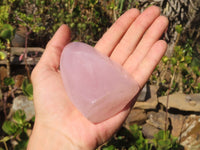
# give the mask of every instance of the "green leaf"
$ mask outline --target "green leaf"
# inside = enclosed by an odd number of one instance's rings
[[[190,56],[185,56],[185,63],[190,64],[192,60],[192,57]]]
[[[188,68],[184,65],[187,65],[183,62],[180,62],[179,67],[183,70]]]
[[[162,59],[163,63],[165,63],[166,64],[169,59],[167,56],[163,56]]]
[[[17,132],[18,128],[17,124],[13,122],[9,121],[5,121],[2,126],[2,130],[9,135],[15,134]]]
[[[10,41],[12,37],[13,37],[15,29],[14,31],[14,28],[9,24],[4,24],[0,32],[0,37],[6,40],[9,39]]]
[[[177,59],[174,57],[172,57],[171,60],[171,62],[173,66],[177,65]]]
[[[200,89],[200,83],[198,83],[197,87],[198,85],[198,89]]]
[[[160,82],[163,84],[165,84],[167,81],[165,79]]]
[[[8,136],[4,136],[6,137],[2,137],[4,138],[0,140],[0,142],[6,142],[10,140],[10,137]]]
[[[0,36],[1,38],[6,40],[7,39],[11,39],[12,34],[10,30],[6,29],[5,29],[1,31]]]
[[[138,150],[134,145],[130,147],[129,146],[128,150]]]
[[[8,30],[13,31],[15,29],[11,26],[13,25],[8,24],[4,24],[2,28],[5,29],[10,29]]]
[[[172,149],[174,150],[178,148],[179,147],[180,147],[182,146],[177,143],[177,138],[173,137],[170,133],[170,131],[166,130],[168,131],[161,130],[156,134],[154,136],[154,140],[153,138],[155,148],[157,149],[155,150],[167,150]]]
[[[33,87],[31,83],[30,83],[28,79],[24,79],[23,83],[22,84],[22,90],[24,94],[28,97],[28,99],[32,100],[33,98]]]
[[[2,52],[1,50],[0,53],[0,60],[4,60],[6,57],[6,53]]]
[[[108,146],[101,149],[103,150],[115,150],[115,146],[113,145]]]
[[[158,143],[160,146],[161,147],[165,147],[168,148],[166,147],[170,148],[171,147],[170,144],[171,146],[171,141],[168,139],[164,140],[159,140]]]
[[[183,55],[183,51],[181,46],[179,45],[174,47],[175,56],[180,55],[182,56]]]
[[[154,137],[156,140],[163,139],[165,135],[165,131],[161,130],[156,134],[155,133]]]
[[[33,98],[33,88],[32,84],[28,84],[26,88],[26,92],[28,93],[28,97],[31,101]]]
[[[4,80],[4,84],[7,86],[11,85],[11,86],[15,84],[15,82],[13,78],[9,77],[10,78],[5,78]]]
[[[180,25],[176,25],[175,28],[176,32],[178,32],[180,34],[182,32],[183,28],[181,24]]]
[[[200,76],[200,70],[198,66],[193,66],[192,69],[194,73],[198,76]]]
[[[22,110],[18,110],[14,113],[13,118],[14,119],[16,123],[21,124],[23,124],[26,120],[26,116],[24,111]]]

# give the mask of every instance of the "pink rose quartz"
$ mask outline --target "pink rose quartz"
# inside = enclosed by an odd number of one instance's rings
[[[106,56],[104,56],[95,50],[92,46],[79,42],[72,42],[65,46],[61,56],[60,67],[61,74],[65,89],[68,96],[72,102],[81,113],[89,120],[94,123],[98,123],[103,121],[111,117],[119,112],[131,101],[134,96],[138,93],[139,89],[138,83],[123,70],[122,67],[113,62]]]

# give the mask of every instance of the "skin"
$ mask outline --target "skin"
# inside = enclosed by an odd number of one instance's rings
[[[28,146],[28,150],[42,150],[46,149],[50,150],[57,149],[61,150],[68,149],[84,149],[88,150],[93,149],[107,141],[121,126],[129,113],[131,109],[131,104],[127,105],[123,110],[111,118],[98,124],[94,124],[90,122],[73,106],[64,89],[59,69],[60,56],[65,45],[70,42],[70,30],[67,25],[62,25],[57,31],[47,45],[44,53],[39,62],[34,69],[31,76],[34,89],[34,102],[36,114],[34,127]],[[114,61],[123,66],[123,67],[138,83],[140,87],[143,87],[154,69],[166,51],[167,45],[165,41],[159,39],[166,29],[168,25],[168,21],[166,17],[160,15],[160,8],[153,6],[151,6],[141,13],[136,9],[131,9],[124,13],[108,30],[97,43],[95,47],[99,52],[110,57]]]

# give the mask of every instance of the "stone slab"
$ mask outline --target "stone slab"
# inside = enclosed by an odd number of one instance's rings
[[[194,94],[188,95],[181,93],[176,93],[169,95],[168,109],[169,108],[175,108],[180,110],[185,111],[200,112],[200,94]],[[159,103],[163,104],[166,108],[167,96],[163,96],[158,98]]]

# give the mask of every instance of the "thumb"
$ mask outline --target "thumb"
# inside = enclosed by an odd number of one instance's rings
[[[50,67],[52,69],[58,69],[60,62],[60,56],[64,47],[64,46],[68,44],[70,40],[70,30],[68,26],[63,24],[56,32],[52,38],[48,43],[44,52],[39,62],[38,61],[38,65],[42,65],[42,67]]]

